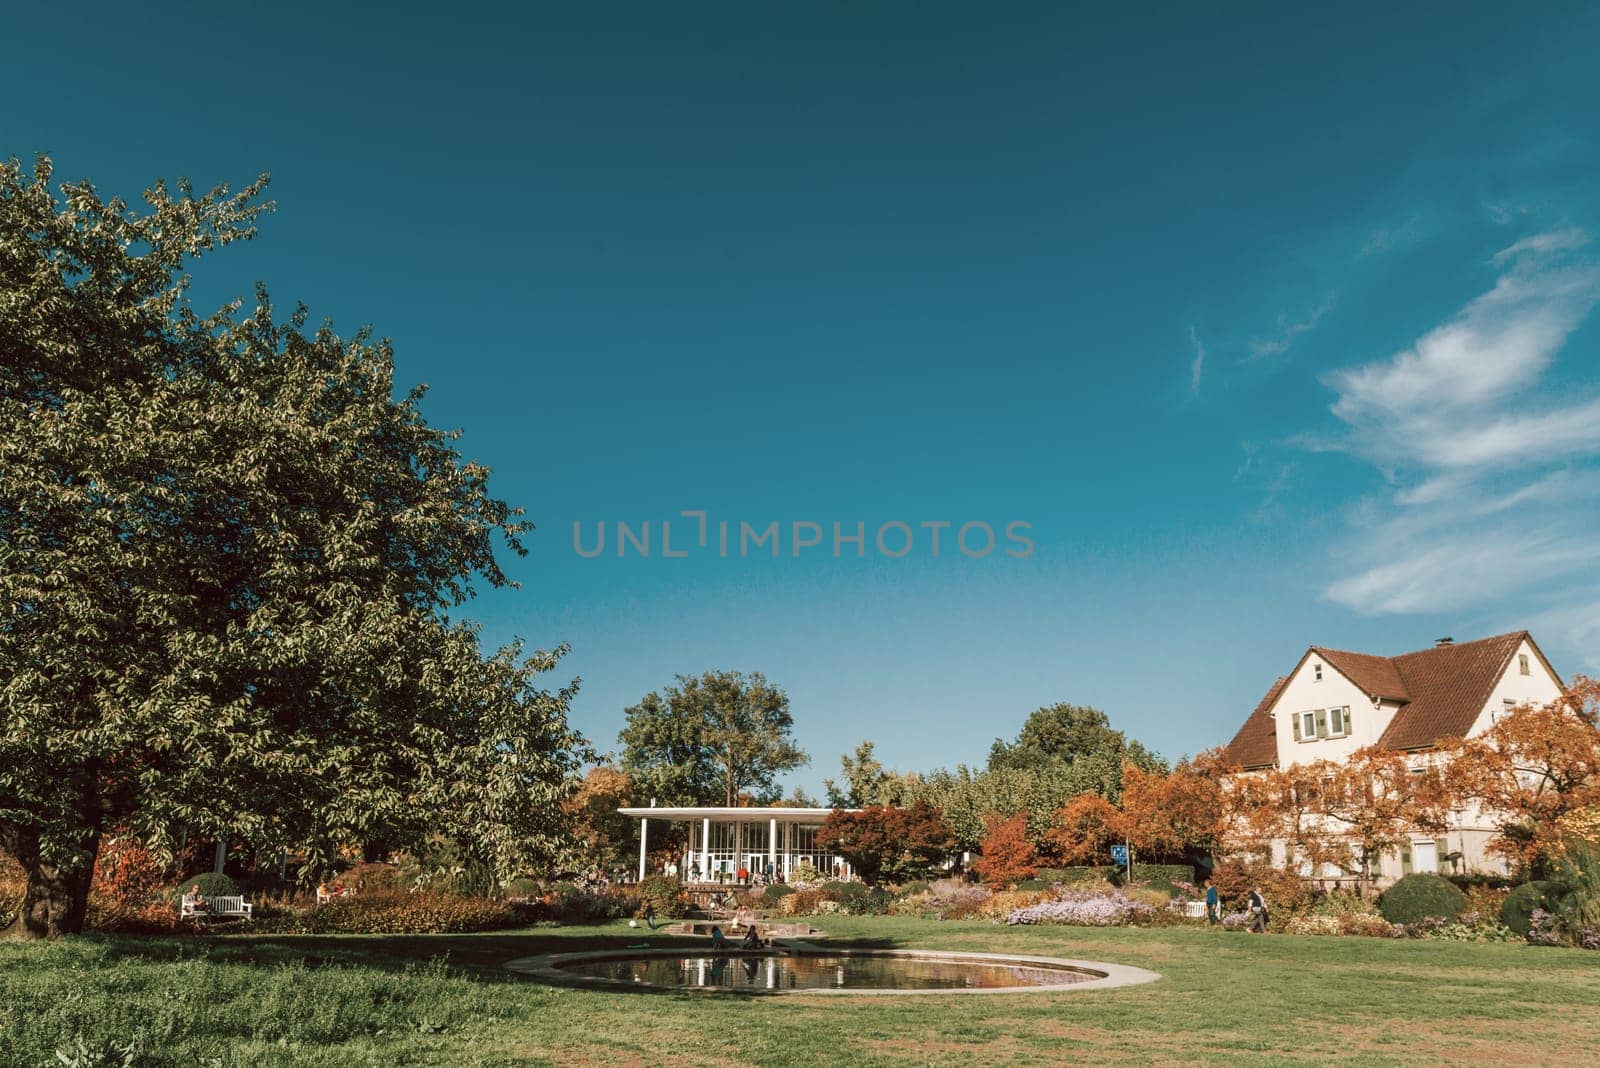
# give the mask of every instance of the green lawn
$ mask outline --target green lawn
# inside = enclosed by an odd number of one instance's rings
[[[1003,928],[986,923],[830,917],[823,921],[835,942],[887,946],[1012,951],[1126,962],[1162,973],[1161,982],[1120,990],[1032,995],[889,998],[746,998],[600,992],[543,986],[499,969],[512,956],[642,942],[622,924],[461,936],[222,938],[198,942],[99,937],[45,946],[0,943],[0,1065],[56,1066],[53,1051],[82,1035],[93,1041],[140,1036],[147,1064],[241,1066],[578,1063],[754,1065],[984,1063],[1323,1063],[1588,1063],[1600,1028],[1600,954],[1519,945],[1242,935],[1190,929]]]

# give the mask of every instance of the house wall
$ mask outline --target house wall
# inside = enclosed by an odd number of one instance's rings
[[[1525,639],[1495,687],[1486,706],[1468,735],[1476,735],[1490,728],[1494,718],[1504,711],[1506,699],[1516,704],[1529,703],[1541,706],[1558,698],[1563,691],[1561,684],[1546,668],[1543,662]],[[1528,657],[1530,674],[1525,676],[1520,673],[1518,655]]]
[[[1392,719],[1396,706],[1390,703],[1377,704],[1331,664],[1314,652],[1305,659],[1285,686],[1273,708],[1274,720],[1280,765],[1285,767],[1325,760],[1342,761],[1359,749],[1376,743]],[[1348,708],[1351,729],[1348,736],[1296,741],[1294,733],[1294,716],[1307,711],[1326,710],[1335,707]],[[1323,670],[1321,680],[1315,678],[1318,666]]]

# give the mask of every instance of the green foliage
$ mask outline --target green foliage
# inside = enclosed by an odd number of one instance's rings
[[[853,753],[840,756],[841,780],[824,779],[828,807],[841,808],[857,808],[872,805],[898,805],[906,802],[906,779],[890,772],[874,757],[875,743],[864,740]]]
[[[1532,926],[1532,914],[1535,910],[1554,911],[1558,899],[1567,893],[1568,888],[1558,882],[1547,880],[1540,880],[1522,884],[1512,889],[1500,909],[1501,922],[1521,936],[1527,936]]]
[[[675,877],[659,876],[649,876],[636,887],[640,901],[640,914],[646,905],[652,906],[657,919],[679,918],[685,915],[688,903],[681,880]]]
[[[770,907],[777,904],[782,898],[795,892],[793,887],[783,884],[774,884],[764,888],[761,894],[760,901],[763,906]]]
[[[179,884],[179,892],[186,893],[196,886],[204,897],[234,896],[240,893],[234,880],[224,873],[212,872],[204,872],[188,877]]]
[[[566,720],[571,687],[552,693],[536,685],[565,650],[528,656],[516,645],[485,656],[475,629],[449,616],[481,583],[507,584],[493,554],[498,542],[519,553],[526,522],[487,490],[487,470],[457,453],[455,433],[431,427],[421,415],[421,390],[395,392],[393,351],[364,331],[342,338],[329,326],[307,330],[304,309],[280,318],[264,290],[204,317],[186,304],[189,267],[206,252],[254,234],[265,178],[236,194],[155,187],[139,212],[83,183],[54,186],[47,159],[28,172],[13,160],[0,168],[0,570],[0,664],[10,665],[0,717],[0,845],[22,861],[47,905],[22,932],[37,937],[80,929],[98,839],[116,825],[162,851],[172,830],[305,851],[315,873],[331,869],[343,844],[376,840],[407,844],[434,830],[462,839],[503,878],[550,859],[564,838],[563,800],[582,747]]]
[[[1028,717],[1014,742],[1009,744],[997,739],[990,751],[989,769],[1034,768],[1053,763],[1070,764],[1090,760],[1120,766],[1125,760],[1146,771],[1167,771],[1166,764],[1136,741],[1129,741],[1123,733],[1112,728],[1107,714],[1095,708],[1060,703],[1038,709]]]
[[[1415,873],[1405,876],[1384,892],[1380,900],[1380,907],[1384,918],[1392,923],[1411,924],[1430,918],[1441,918],[1446,921],[1454,920],[1463,910],[1467,900],[1464,893],[1443,877],[1429,873]]]
[[[1600,929],[1600,847],[1585,842],[1575,842],[1553,860],[1552,873],[1554,880],[1565,885],[1569,891],[1557,900],[1555,910],[1563,922],[1573,929],[1587,928]]]
[[[709,671],[700,676],[681,675],[663,694],[652,692],[624,712],[628,722],[618,737],[624,748],[621,765],[633,779],[638,796],[658,797],[664,804],[735,804],[744,793],[764,804],[778,798],[777,774],[806,764],[809,758],[792,741],[793,722],[786,693],[757,673]]]
[[[400,869],[395,865],[383,863],[362,863],[354,866],[339,874],[337,880],[341,885],[354,891],[359,894],[388,893],[401,889]]]
[[[1119,884],[1123,877],[1123,868],[1115,865],[1091,866],[1039,867],[1036,871],[1034,881],[1051,885],[1060,884],[1068,886],[1087,882],[1091,883],[1102,881]]]
[[[1145,864],[1135,862],[1132,867],[1132,881],[1136,883],[1143,882],[1157,883],[1169,886],[1178,882],[1193,882],[1195,877],[1194,866],[1185,864]]]

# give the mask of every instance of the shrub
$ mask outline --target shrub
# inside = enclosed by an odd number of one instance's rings
[[[576,884],[566,883],[554,888],[550,907],[554,918],[565,923],[590,923],[606,921],[637,913],[638,900],[620,892],[591,892]]]
[[[1414,873],[1404,877],[1388,889],[1381,897],[1380,905],[1383,916],[1392,923],[1411,925],[1429,918],[1439,918],[1447,922],[1455,919],[1465,908],[1467,898],[1461,890],[1441,876],[1425,873]]]
[[[96,858],[90,892],[126,904],[135,904],[145,902],[160,888],[163,881],[162,868],[148,848],[134,838],[119,836],[110,839],[103,844]]]
[[[340,898],[320,907],[293,912],[261,926],[270,929],[310,933],[356,933],[389,934],[457,933],[516,926],[529,922],[530,917],[515,906],[479,898],[437,893],[392,891]]]
[[[401,889],[398,866],[381,863],[362,863],[354,866],[337,876],[337,883],[360,894],[385,893],[395,892]]]
[[[0,878],[0,930],[7,928],[14,922],[21,908],[25,896],[26,884],[22,880],[7,878]]]
[[[186,893],[192,888],[198,886],[202,896],[208,897],[234,896],[239,893],[235,881],[224,873],[205,872],[183,879],[177,888],[179,894]]]
[[[765,907],[772,907],[778,904],[782,899],[795,892],[794,888],[784,884],[774,884],[766,887],[761,893],[760,902]]]
[[[1196,871],[1192,865],[1182,864],[1147,864],[1135,862],[1132,867],[1132,881],[1171,885],[1182,882],[1193,882]]]
[[[1122,869],[1114,865],[1105,865],[1097,866],[1084,865],[1061,867],[1039,867],[1035,873],[1035,879],[1045,881],[1053,886],[1057,884],[1069,886],[1082,883],[1103,883],[1114,884],[1120,880]]]
[[[657,918],[675,919],[684,916],[687,910],[687,900],[681,881],[675,877],[661,876],[649,876],[638,885],[641,915],[646,906],[652,907]]]
[[[542,897],[544,890],[543,886],[539,880],[530,878],[516,878],[505,884],[502,888],[501,895],[504,900],[536,900]]]
[[[1053,899],[1055,895],[1051,889],[1033,890],[1019,889],[995,893],[980,903],[977,908],[978,914],[988,919],[1003,920],[1012,912],[1037,905]]]
[[[896,892],[898,897],[906,897],[914,895],[926,893],[929,887],[929,883],[925,880],[914,880],[898,887]]]
[[[1560,884],[1552,881],[1541,880],[1522,884],[1510,891],[1500,909],[1500,921],[1519,935],[1528,936],[1532,926],[1532,915],[1536,910],[1553,911],[1556,902],[1565,892],[1566,888]]]

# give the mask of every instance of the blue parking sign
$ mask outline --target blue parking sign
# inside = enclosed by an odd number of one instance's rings
[[[1116,844],[1111,846],[1111,855],[1114,862],[1118,864],[1126,864],[1128,861],[1128,847],[1124,844]]]

